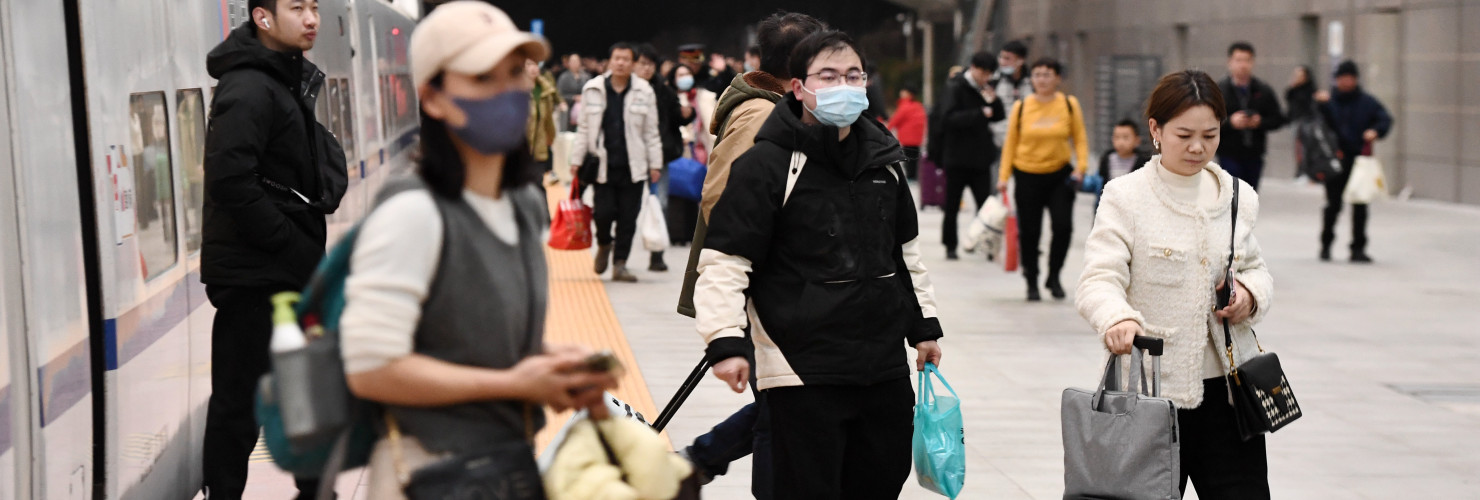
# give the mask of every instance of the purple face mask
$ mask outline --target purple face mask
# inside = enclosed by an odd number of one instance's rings
[[[454,133],[464,142],[475,150],[486,155],[506,153],[520,147],[525,141],[531,94],[526,90],[511,90],[483,99],[473,99],[453,98],[454,103],[467,115],[467,123],[462,127],[453,129]]]

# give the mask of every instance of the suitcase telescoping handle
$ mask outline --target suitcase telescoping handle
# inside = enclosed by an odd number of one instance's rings
[[[1152,396],[1156,397],[1160,397],[1160,358],[1163,352],[1164,343],[1163,339],[1145,336],[1136,336],[1133,340],[1133,346],[1143,350],[1153,358]]]
[[[661,432],[687,398],[703,378],[711,365],[707,357],[704,357],[689,375],[652,424],[652,428],[656,431]]]

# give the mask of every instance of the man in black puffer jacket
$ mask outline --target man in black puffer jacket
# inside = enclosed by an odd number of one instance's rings
[[[906,342],[917,349],[916,368],[939,362],[941,330],[928,275],[919,258],[917,216],[903,165],[906,158],[898,142],[864,110],[868,107],[862,58],[850,37],[838,31],[820,31],[799,42],[789,59],[791,95],[778,102],[757,135],[755,145],[736,160],[725,191],[712,212],[696,286],[697,331],[704,337],[715,374],[738,392],[743,391],[751,371],[745,354],[754,347],[756,387],[764,393],[770,429],[774,499],[810,498],[897,499],[909,471],[913,394],[905,361]]]
[[[989,79],[997,69],[997,59],[990,52],[978,52],[971,58],[971,67],[947,83],[946,107],[942,116],[943,158],[938,160],[945,170],[947,186],[942,233],[942,242],[946,248],[948,261],[957,259],[958,232],[957,217],[965,190],[970,188],[979,209],[995,191],[996,172],[990,167],[1000,157],[992,125],[1007,117],[1003,101],[997,97]]]
[[[276,292],[302,289],[325,251],[326,229],[323,189],[330,181],[322,177],[318,162],[336,146],[314,120],[314,102],[325,76],[302,55],[313,46],[319,19],[311,0],[250,0],[251,20],[236,29],[207,55],[207,70],[219,82],[213,97],[206,141],[204,214],[201,280],[216,311],[212,334],[212,385],[203,450],[205,486],[211,500],[241,498],[247,475],[247,461],[257,440],[258,428],[252,411],[258,379],[268,370],[271,330],[269,297]],[[299,479],[300,498],[312,498],[318,481]]]

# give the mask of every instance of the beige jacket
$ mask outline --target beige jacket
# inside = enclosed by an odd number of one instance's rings
[[[643,79],[634,77],[629,80],[629,89],[625,95],[623,115],[628,156],[632,179],[639,182],[648,180],[648,170],[663,168],[661,141],[659,133],[656,96],[650,84]],[[606,184],[608,159],[602,135],[602,121],[607,103],[606,81],[610,77],[610,73],[589,80],[583,87],[581,94],[581,113],[576,139],[573,143],[568,160],[578,166],[589,151],[601,158],[596,182]]]
[[[775,102],[757,98],[748,100],[741,104],[731,113],[728,124],[725,128],[724,137],[711,151],[709,156],[701,203],[702,215],[707,222],[711,211],[719,199],[728,181],[731,166],[738,157],[752,147],[756,136],[765,121],[775,108]]]
[[[1172,399],[1179,408],[1195,408],[1203,401],[1202,369],[1210,338],[1223,353],[1224,338],[1221,323],[1214,315],[1215,287],[1227,265],[1231,225],[1232,177],[1214,163],[1207,166],[1219,179],[1219,208],[1201,211],[1193,203],[1175,199],[1157,173],[1161,157],[1156,155],[1146,167],[1107,183],[1085,250],[1085,266],[1075,298],[1079,312],[1101,336],[1114,325],[1128,319],[1140,323],[1148,336],[1166,339],[1162,368],[1162,396]],[[1233,326],[1236,362],[1241,363],[1259,353],[1252,329],[1270,310],[1274,286],[1254,233],[1260,206],[1258,193],[1240,180],[1241,185],[1234,270],[1236,280],[1247,288],[1255,300],[1257,310],[1249,320]],[[1226,357],[1218,362],[1226,367]]]

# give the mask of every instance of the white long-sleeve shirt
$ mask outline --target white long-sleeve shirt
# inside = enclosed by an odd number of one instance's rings
[[[421,308],[437,269],[442,248],[444,228],[432,194],[425,189],[399,193],[385,201],[363,222],[351,259],[351,272],[345,283],[346,304],[341,319],[341,348],[347,374],[377,369],[394,360],[412,353],[415,330],[421,315]],[[512,199],[506,195],[495,199],[464,190],[463,197],[498,239],[513,246],[519,242],[519,231]]]

